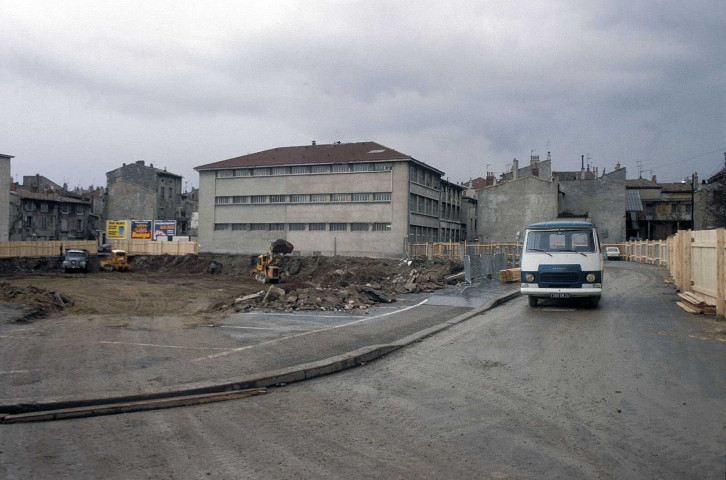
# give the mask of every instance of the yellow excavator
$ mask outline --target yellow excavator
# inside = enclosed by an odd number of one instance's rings
[[[291,243],[281,239],[272,242],[269,248],[268,253],[257,256],[254,269],[252,271],[254,278],[258,281],[264,284],[271,283],[277,283],[280,279],[280,261],[283,256],[292,252],[294,247]]]

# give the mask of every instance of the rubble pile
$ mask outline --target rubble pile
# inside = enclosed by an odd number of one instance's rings
[[[23,319],[27,320],[46,317],[50,312],[57,312],[74,305],[73,300],[58,293],[32,286],[24,287],[13,286],[5,282],[0,282],[0,302],[7,302],[17,304],[30,311]]]
[[[461,269],[461,265],[454,262],[428,262],[417,260],[401,260],[342,257],[284,257],[281,264],[283,282],[252,294],[241,295],[227,302],[222,302],[214,307],[219,310],[245,311],[254,308],[273,311],[316,310],[329,311],[348,311],[366,309],[378,303],[394,303],[397,294],[431,292],[444,287],[444,277]]]

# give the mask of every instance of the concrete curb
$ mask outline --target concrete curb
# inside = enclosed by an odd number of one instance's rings
[[[334,373],[359,366],[382,357],[392,352],[419,341],[483,313],[520,295],[519,290],[496,298],[481,307],[468,312],[440,324],[420,331],[388,344],[366,346],[343,354],[317,361],[230,380],[223,383],[205,382],[190,384],[185,388],[172,387],[155,392],[112,397],[95,398],[76,400],[49,401],[0,405],[0,424],[4,415],[87,407],[96,407],[113,403],[135,402],[194,395],[228,392],[263,387],[281,386]]]

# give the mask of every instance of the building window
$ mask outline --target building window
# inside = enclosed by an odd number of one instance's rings
[[[243,223],[233,223],[232,226],[232,230],[235,231],[244,231],[249,230],[249,224]]]
[[[40,224],[41,222],[41,226],[40,228],[44,230],[47,229],[47,217],[41,217]]]
[[[308,230],[311,231],[325,231],[326,229],[326,224],[324,223],[309,223],[308,226]]]
[[[285,224],[283,223],[270,223],[269,226],[268,230],[273,231],[284,231],[285,229]]]
[[[246,177],[251,176],[252,173],[250,169],[238,169],[234,170],[234,176],[237,177]]]
[[[160,198],[163,199],[164,197],[164,187],[162,187],[164,186],[160,187]]]
[[[331,166],[329,165],[315,165],[311,166],[311,172],[314,173],[330,173],[331,171]]]
[[[287,228],[291,231],[304,231],[305,229],[305,224],[303,223],[290,223]]]
[[[370,195],[369,193],[353,193],[352,196],[352,201],[355,202],[365,202],[369,201]]]
[[[307,202],[307,195],[301,194],[293,194],[295,195],[290,195],[290,203],[303,203]]]
[[[26,216],[25,223],[25,227],[28,228],[32,228],[33,226],[33,220],[32,216]]]
[[[391,230],[391,223],[373,223],[372,226],[372,231],[379,232],[390,232]]]
[[[347,202],[351,201],[351,194],[341,193],[335,193],[337,194],[332,194],[332,201],[335,202]]]
[[[272,170],[272,175],[276,175],[277,176],[282,175],[286,175],[288,172],[288,168],[286,167],[273,167]]]
[[[369,224],[367,223],[351,223],[351,231],[368,231],[369,229]]]
[[[392,170],[392,164],[390,163],[377,163],[373,164],[373,170],[378,171],[388,171]]]
[[[366,172],[371,170],[371,165],[367,163],[353,163],[352,165],[351,163],[352,171],[355,172]]]
[[[310,202],[320,203],[321,202],[329,202],[330,200],[330,194],[311,194],[310,197]]]
[[[23,205],[24,210],[28,211],[32,211],[35,209],[35,205],[33,202],[27,201],[29,202],[24,202]]]
[[[78,219],[77,222],[77,231],[82,231],[83,229],[83,221],[80,219]]]
[[[40,205],[40,211],[43,212],[48,212],[49,208],[48,203],[44,202],[43,201]]]
[[[251,203],[254,204],[263,204],[267,202],[267,197],[265,196],[252,196],[251,199]]]
[[[60,213],[65,214],[70,214],[71,208],[72,207],[68,204],[61,204],[60,209]]]
[[[220,178],[232,177],[234,172],[233,170],[217,170],[217,177]]]
[[[219,205],[230,204],[232,199],[232,197],[226,196],[222,196],[220,197],[216,197],[216,204]]]
[[[168,190],[168,198],[171,199],[173,198],[173,187],[169,187]]]
[[[349,170],[349,165],[347,164],[336,164],[332,165],[332,172],[337,173],[348,172]]]
[[[652,204],[646,204],[645,207],[646,211],[646,215],[647,217],[651,217],[653,216],[654,208]]]
[[[233,199],[233,203],[236,204],[248,204],[250,200],[249,201],[249,196],[234,196]]]
[[[75,213],[78,215],[82,215],[84,210],[83,205],[75,205]]]
[[[270,198],[270,203],[285,203],[285,195],[271,195]]]
[[[270,176],[271,172],[270,168],[264,167],[262,168],[254,168],[253,171],[253,176]]]
[[[267,224],[261,223],[254,223],[250,224],[250,230],[253,231],[265,231],[267,228]]]
[[[347,231],[347,227],[349,226],[345,223],[331,223],[330,226],[330,231]]]
[[[373,196],[373,201],[386,201],[390,202],[392,198],[390,192],[386,193],[374,193]]]
[[[295,167],[291,167],[291,174],[306,174],[310,172],[310,167],[308,166],[293,166]]]

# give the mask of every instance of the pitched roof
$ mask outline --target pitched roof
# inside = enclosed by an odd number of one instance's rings
[[[673,193],[682,192],[680,193],[687,192],[692,192],[692,186],[690,182],[682,183],[678,182],[676,183],[667,183],[661,184],[662,188],[663,188],[663,192]]]
[[[223,168],[234,168],[275,166],[305,164],[319,164],[403,160],[414,160],[411,156],[394,150],[374,142],[359,142],[357,143],[325,144],[285,147],[280,147],[212,163],[195,167],[196,171]]]
[[[465,186],[469,188],[476,189],[484,188],[487,184],[487,178],[478,177],[464,183],[464,187]]]
[[[626,189],[626,202],[627,206],[626,211],[630,212],[634,212],[643,211],[643,207],[642,202],[640,197],[640,193],[638,189]]]
[[[637,179],[626,179],[626,188],[660,188],[663,186],[659,184],[650,180],[639,178]]]
[[[91,200],[85,200],[74,195],[66,195],[67,192],[61,193],[51,191],[47,192],[34,192],[19,187],[16,191],[12,192],[22,199],[30,199],[51,202],[65,203],[84,204],[89,204]]]

